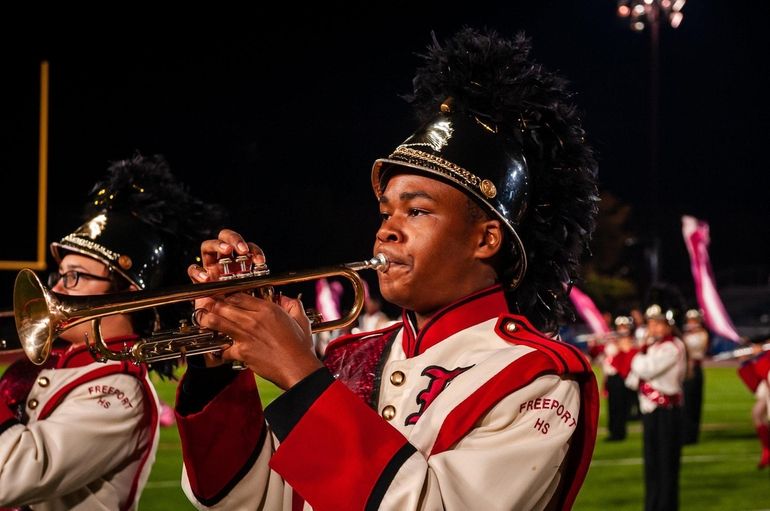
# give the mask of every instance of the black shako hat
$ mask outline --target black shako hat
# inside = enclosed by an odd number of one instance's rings
[[[146,156],[135,154],[132,158],[112,162],[105,176],[93,185],[85,211],[86,222],[50,246],[53,257],[58,263],[69,252],[79,253],[99,260],[139,289],[156,288],[163,284],[180,283],[185,279],[174,281],[173,274],[185,275],[185,268],[194,256],[193,252],[202,240],[210,236],[215,227],[225,216],[219,206],[205,203],[191,195],[186,187],[173,176],[164,157],[160,155]]]
[[[139,289],[155,288],[166,267],[168,247],[168,243],[159,233],[145,225],[137,218],[128,213],[106,210],[99,213],[59,241],[51,243],[51,252],[58,263],[68,251],[95,258],[105,264],[111,271],[115,271]]]
[[[501,220],[510,236],[510,259],[501,270],[501,279],[507,290],[516,289],[514,310],[528,316],[535,325],[545,331],[554,331],[558,323],[575,319],[567,294],[578,274],[581,256],[587,251],[597,212],[596,164],[591,147],[585,141],[580,119],[565,80],[530,59],[530,41],[522,33],[509,41],[490,29],[480,30],[466,27],[441,43],[434,36],[413,79],[413,94],[404,97],[414,108],[419,128],[386,157],[374,161],[371,178],[375,194],[379,197],[394,171],[424,173],[453,185],[471,197],[490,215]]]
[[[462,113],[452,113],[452,98],[447,98],[438,114],[397,147],[390,157],[376,160],[372,173],[372,181],[375,191],[379,196],[383,183],[384,174],[394,166],[411,168],[438,176],[468,193],[487,211],[493,214],[503,222],[512,236],[521,258],[518,275],[513,278],[518,283],[526,270],[526,252],[516,229],[527,207],[529,196],[529,172],[522,145],[509,135],[498,131],[497,127],[486,124],[479,118]]]

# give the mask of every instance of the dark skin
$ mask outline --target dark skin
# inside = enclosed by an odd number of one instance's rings
[[[380,290],[384,299],[415,313],[419,329],[440,309],[466,295],[493,285],[499,279],[491,262],[500,249],[503,237],[501,222],[476,213],[466,194],[441,181],[414,174],[396,174],[388,181],[379,202],[382,221],[375,238],[374,253],[384,253],[391,262],[386,272],[378,272]],[[240,292],[232,295],[199,300],[195,307],[207,310],[199,316],[200,325],[226,334],[234,339],[233,345],[222,352],[222,360],[242,360],[250,370],[284,389],[289,388],[322,366],[313,348],[309,323],[300,300],[284,297],[276,304]],[[203,267],[191,265],[187,273],[196,283],[216,280],[219,276],[217,257],[232,254],[250,254],[256,264],[265,263],[264,253],[256,244],[246,242],[237,232],[225,229],[219,233],[217,240],[206,240],[201,246]]]

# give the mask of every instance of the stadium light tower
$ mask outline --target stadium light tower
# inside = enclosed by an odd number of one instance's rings
[[[650,38],[650,89],[649,102],[650,125],[649,192],[649,203],[652,210],[652,241],[653,245],[648,255],[650,267],[650,276],[653,283],[659,282],[659,265],[660,243],[658,231],[659,227],[658,184],[658,128],[659,106],[659,42],[660,26],[662,22],[667,24],[675,29],[679,27],[683,20],[682,10],[687,0],[618,0],[617,13],[620,18],[628,20],[630,28],[636,32],[642,32],[649,28]]]
[[[649,25],[657,25],[663,16],[672,28],[677,28],[683,20],[683,15],[682,10],[687,0],[619,0],[617,11],[619,17],[628,19],[632,30],[641,32]]]

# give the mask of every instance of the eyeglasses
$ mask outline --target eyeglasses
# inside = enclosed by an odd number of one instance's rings
[[[111,281],[112,279],[108,277],[103,277],[74,270],[71,270],[64,273],[54,272],[50,273],[48,279],[48,284],[51,289],[61,280],[65,289],[71,289],[76,286],[81,278],[88,280],[105,281]]]

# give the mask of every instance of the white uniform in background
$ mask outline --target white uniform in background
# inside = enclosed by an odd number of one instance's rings
[[[631,371],[626,379],[626,385],[630,388],[639,392],[640,408],[641,413],[651,413],[659,406],[664,405],[666,400],[677,400],[681,402],[682,384],[686,371],[686,348],[683,342],[677,337],[670,337],[657,341],[647,347],[646,353],[637,353],[631,361]]]
[[[158,414],[158,400],[144,367],[126,362],[96,363],[84,346],[64,353],[53,368],[41,369],[23,403],[27,419],[21,422],[5,401],[0,400],[0,507],[28,505],[34,511],[98,511],[135,510],[156,455],[159,429]]]

